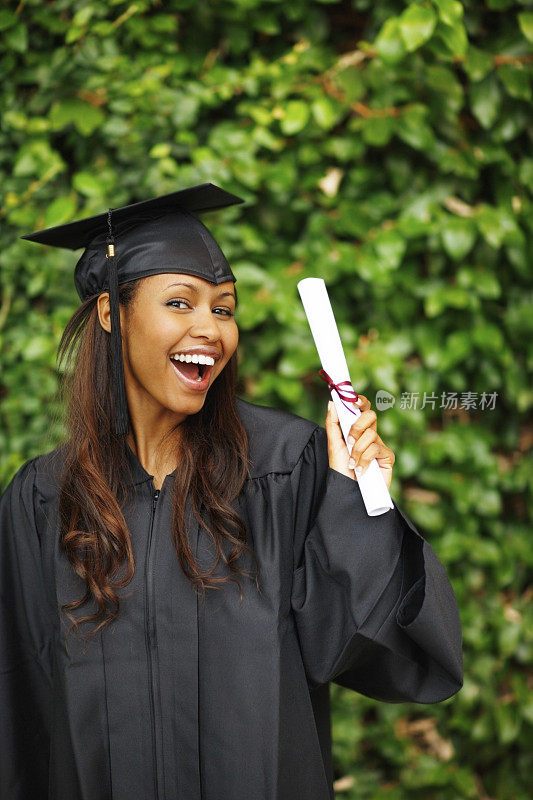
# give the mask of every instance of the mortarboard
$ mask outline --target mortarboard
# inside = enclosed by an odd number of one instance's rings
[[[201,213],[244,202],[241,198],[211,183],[205,183],[165,195],[113,209],[95,216],[25,235],[20,238],[48,245],[75,250],[84,247],[84,252],[75,267],[74,278],[77,292],[82,301],[109,290],[116,435],[126,435],[130,429],[126,397],[118,298],[118,284],[155,274],[170,272],[190,274],[217,284],[236,280],[221,249],[207,228],[195,214]]]

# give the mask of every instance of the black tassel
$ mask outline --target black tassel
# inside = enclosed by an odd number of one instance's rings
[[[107,241],[108,277],[111,323],[111,338],[114,404],[115,408],[115,431],[118,436],[127,435],[129,428],[129,415],[126,394],[120,323],[118,292],[118,275],[115,257],[115,248],[111,222],[111,207],[107,217],[109,233]]]

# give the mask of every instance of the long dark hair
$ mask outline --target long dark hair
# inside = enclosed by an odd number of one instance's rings
[[[122,477],[128,466],[123,440],[115,434],[110,335],[99,323],[96,295],[84,301],[67,323],[58,348],[58,366],[68,363],[60,393],[66,412],[67,441],[62,444],[63,453],[59,505],[61,545],[77,575],[85,581],[85,596],[60,606],[72,623],[67,634],[74,628],[78,634],[80,623],[95,620],[99,624],[89,633],[89,639],[118,615],[120,602],[115,590],[125,587],[134,576],[135,564],[130,535],[122,510],[129,491]],[[237,350],[209,389],[202,409],[196,414],[188,416],[180,426],[179,463],[175,476],[172,506],[172,537],[183,572],[204,598],[206,588],[217,588],[228,581],[236,581],[242,601],[242,588],[235,575],[252,576],[235,564],[244,550],[249,550],[258,568],[257,555],[246,545],[246,524],[230,504],[240,492],[249,473],[249,447],[248,436],[236,410],[237,355]],[[216,561],[208,571],[201,571],[191,552],[185,520],[185,505],[189,494],[194,515],[208,533],[215,547]],[[141,279],[119,285],[119,303],[127,310],[134,300]],[[69,613],[93,598],[96,612],[76,619]],[[221,560],[229,567],[230,576],[212,576]],[[228,543],[233,547],[226,557],[223,543]],[[210,518],[202,515],[202,505]],[[257,569],[255,581],[258,588]]]

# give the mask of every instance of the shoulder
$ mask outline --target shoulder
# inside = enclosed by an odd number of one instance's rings
[[[28,460],[20,466],[13,476],[2,494],[2,499],[14,502],[25,502],[36,492],[46,499],[51,499],[56,495],[59,488],[64,445],[60,445],[50,452],[36,456]]]
[[[257,405],[236,397],[236,407],[240,418],[248,434],[250,445],[251,477],[258,477],[271,473],[291,473],[306,448],[317,438],[321,442],[326,430],[315,423],[290,412],[272,407]]]

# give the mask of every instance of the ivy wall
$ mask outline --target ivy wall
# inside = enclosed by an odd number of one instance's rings
[[[238,279],[241,395],[252,402],[282,407],[323,424],[328,396],[295,284],[305,275],[325,278],[339,324],[354,385],[376,407],[379,390],[395,399],[378,413],[378,431],[397,456],[392,492],[445,562],[460,604],[464,635],[465,685],[457,696],[435,706],[379,703],[332,684],[336,795],[347,800],[458,800],[525,800],[531,796],[533,767],[533,624],[531,576],[532,391],[533,327],[531,271],[533,166],[531,142],[533,13],[531,5],[504,0],[473,1],[321,0],[191,0],[104,2],[22,0],[4,3],[0,12],[0,171],[2,190],[0,238],[0,480],[5,486],[21,463],[56,446],[63,433],[55,356],[61,332],[79,302],[72,277],[78,254],[21,241],[19,235],[209,180],[245,198],[247,203],[204,218],[223,248]]]

